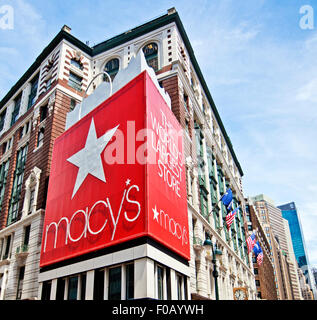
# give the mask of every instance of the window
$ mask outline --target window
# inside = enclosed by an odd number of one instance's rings
[[[23,282],[24,278],[25,266],[21,266],[23,267],[20,267],[19,271],[18,280],[17,290],[16,299],[19,300],[21,299],[22,294]]]
[[[108,295],[108,299],[111,300],[120,300],[121,298],[121,266],[117,267],[111,268],[109,270],[109,280]]]
[[[34,78],[31,82],[31,89],[29,97],[28,105],[27,109],[30,109],[34,104],[36,100],[36,98],[38,86],[39,75],[38,75],[34,77]]]
[[[46,91],[48,91],[51,87],[52,82],[52,78],[50,77],[46,82]]]
[[[186,93],[184,93],[183,96],[183,101],[185,109],[188,111],[188,107],[189,99]]]
[[[134,265],[133,263],[131,264],[126,265],[126,300],[133,299],[134,297]]]
[[[14,125],[17,120],[19,113],[21,104],[22,94],[21,94],[16,98],[14,107],[11,118],[11,126]]]
[[[143,52],[148,65],[154,69],[154,71],[157,71],[158,69],[158,46],[156,43],[152,42],[143,47]]]
[[[82,273],[80,278],[81,280],[81,287],[80,296],[80,300],[85,300],[86,292],[86,273]]]
[[[164,270],[161,266],[157,266],[157,296],[159,300],[163,300],[163,278]]]
[[[170,272],[170,268],[166,268],[166,280],[167,296],[167,300],[171,300],[171,281]]]
[[[68,85],[75,89],[75,90],[80,91],[81,91],[81,87],[82,77],[79,76],[71,72],[70,71]]]
[[[182,300],[182,281],[183,283],[182,279],[183,280],[181,275],[177,275],[177,292],[178,300]]]
[[[68,279],[68,300],[77,300],[78,282],[78,274],[77,276],[73,276]]]
[[[56,300],[59,301],[64,300],[65,284],[65,279],[63,278],[58,278],[57,283],[56,296]],[[44,283],[43,286],[44,288]]]
[[[38,133],[37,142],[37,146],[38,148],[42,146],[43,145],[44,137],[44,128],[41,128]]]
[[[103,300],[104,298],[104,271],[102,268],[101,270],[97,270],[95,271],[94,280],[94,291],[93,300]]]
[[[41,122],[45,119],[46,119],[48,111],[48,105],[44,105],[46,106],[42,106],[40,109],[40,122]]]
[[[76,105],[76,100],[75,99],[71,99],[70,104],[70,111],[73,111]]]
[[[32,189],[30,192],[30,197],[28,207],[28,214],[31,214],[32,212],[33,207],[34,203],[35,189]]]
[[[0,115],[0,131],[2,131],[4,127],[6,112],[7,109],[5,109]]]
[[[257,275],[258,275],[258,268],[254,268],[254,274]]]
[[[255,280],[255,282],[256,286],[260,286],[260,281],[259,280]]]
[[[6,184],[7,180],[7,176],[9,167],[9,160],[1,164],[0,169],[0,210],[1,212],[3,198],[4,198]]]
[[[20,195],[22,187],[23,178],[26,159],[28,147],[28,145],[25,146],[18,150],[17,155],[16,166],[14,174],[14,177],[12,189],[10,202],[9,207],[9,211],[8,216],[7,225],[9,225],[17,220],[18,214]]]
[[[8,259],[6,258],[10,258],[10,254],[11,240],[11,235],[8,235],[6,238],[6,245],[5,252],[3,258],[3,260]]]
[[[24,230],[24,239],[23,244],[26,248],[27,247],[29,243],[30,233],[31,225],[29,225],[25,227]]]
[[[50,300],[51,286],[51,281],[46,281],[44,282],[43,283],[41,296],[41,300]]]
[[[119,70],[119,60],[118,58],[114,58],[107,62],[105,66],[104,71],[108,73],[111,79],[112,81],[118,72]],[[105,74],[104,77],[104,81],[109,81],[107,76]]]
[[[70,61],[72,65],[73,65],[77,68],[81,70],[83,70],[83,66],[81,62],[80,61],[73,58],[74,59],[70,59],[72,60]]]

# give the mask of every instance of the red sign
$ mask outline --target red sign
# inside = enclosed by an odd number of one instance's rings
[[[182,135],[182,130],[177,120],[147,73],[144,72],[138,76],[70,128],[56,140],[54,145],[43,232],[40,267],[143,236],[149,236],[185,258],[190,258],[186,187]]]

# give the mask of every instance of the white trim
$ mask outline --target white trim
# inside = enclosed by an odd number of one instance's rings
[[[118,251],[98,257],[76,263],[44,272],[39,273],[39,282],[50,280],[56,278],[64,277],[83,272],[90,271],[94,269],[110,267],[118,264],[122,264],[129,261],[147,257],[159,263],[169,267],[186,276],[190,276],[190,267],[186,265],[148,244],[144,244],[136,247]]]

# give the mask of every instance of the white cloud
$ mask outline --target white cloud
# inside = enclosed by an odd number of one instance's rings
[[[299,101],[304,101],[317,102],[317,78],[310,80],[307,84],[301,87],[298,91],[296,95],[296,99]]]

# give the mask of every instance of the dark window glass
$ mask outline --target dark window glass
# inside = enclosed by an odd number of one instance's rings
[[[15,170],[11,196],[7,221],[7,225],[9,225],[17,220],[18,217],[19,203],[21,193],[23,178],[26,159],[28,147],[28,145],[25,146],[18,150],[17,155],[16,166]]]
[[[111,300],[120,300],[121,298],[121,266],[119,267],[117,267],[109,269],[109,284],[108,299]]]
[[[28,245],[29,244],[29,240],[30,234],[31,225],[29,225],[25,227],[24,232],[24,239],[23,243],[24,245]]]
[[[71,72],[70,72],[69,76],[69,80],[68,82],[69,86],[70,86],[76,90],[79,91],[81,91],[81,87],[82,77],[78,76],[75,74]]]
[[[15,105],[12,113],[11,120],[11,126],[14,125],[14,124],[17,120],[19,114],[21,103],[22,95],[21,93],[15,101]]]
[[[46,90],[47,92],[50,88],[52,83],[52,78],[49,78],[46,82]]]
[[[108,73],[112,81],[118,72],[119,70],[119,59],[115,58],[113,59],[112,59],[106,63],[105,68],[104,70]],[[105,74],[104,77],[104,81],[108,81],[108,78]]]
[[[167,300],[171,300],[171,281],[170,272],[170,268],[166,268],[166,279],[167,295]]]
[[[63,300],[64,300],[65,284],[65,279],[63,278],[58,278],[57,283],[56,300],[60,301]]]
[[[157,267],[157,282],[158,294],[158,298],[159,300],[163,300],[163,277],[164,269],[162,267],[158,266]]]
[[[134,297],[134,264],[128,264],[126,267],[126,299],[133,299]]]
[[[76,100],[75,99],[71,99],[70,106],[70,111],[74,110],[74,109],[76,105]]]
[[[177,288],[178,300],[182,300],[182,277],[181,275],[177,275]]]
[[[79,61],[75,59],[71,59],[71,64],[78,68],[78,69],[83,70],[83,66],[80,61]]]
[[[38,132],[37,147],[41,146],[43,144],[44,138],[44,128],[41,128],[39,132]]]
[[[187,289],[188,291],[187,284],[187,277],[184,277],[184,290],[185,300],[188,300],[188,292]]]
[[[97,270],[95,271],[94,280],[94,300],[104,300],[104,270]]]
[[[34,201],[35,190],[33,188],[30,192],[30,196],[28,208],[28,214],[31,214],[32,212]]]
[[[81,276],[81,291],[80,298],[81,300],[85,300],[86,292],[86,273],[83,273]]]
[[[78,276],[74,276],[69,278],[68,287],[68,300],[77,300],[78,282]]]
[[[40,122],[41,122],[45,119],[46,119],[48,111],[48,105],[44,105],[46,106],[42,106],[40,109]]]
[[[0,211],[1,211],[3,199],[4,199],[5,189],[7,180],[7,176],[9,167],[9,160],[5,162],[0,166]]]
[[[20,300],[22,295],[23,283],[25,268],[25,266],[21,266],[23,267],[20,267],[18,279],[17,292],[16,299],[19,300]]]
[[[6,112],[7,109],[5,109],[0,115],[0,131],[2,131],[2,128],[3,130],[5,120]]]
[[[28,109],[32,107],[34,105],[36,97],[38,86],[39,75],[38,75],[32,80],[31,85],[31,89],[29,97],[28,105]]]
[[[7,238],[6,245],[5,253],[3,259],[7,259],[9,257],[9,253],[11,241],[11,236],[10,234]]]
[[[158,45],[155,43],[150,43],[143,47],[143,49],[144,55],[148,65],[154,69],[154,71],[157,71],[158,69]]]
[[[51,281],[46,281],[44,282],[43,283],[41,296],[41,300],[50,300],[51,285]]]

